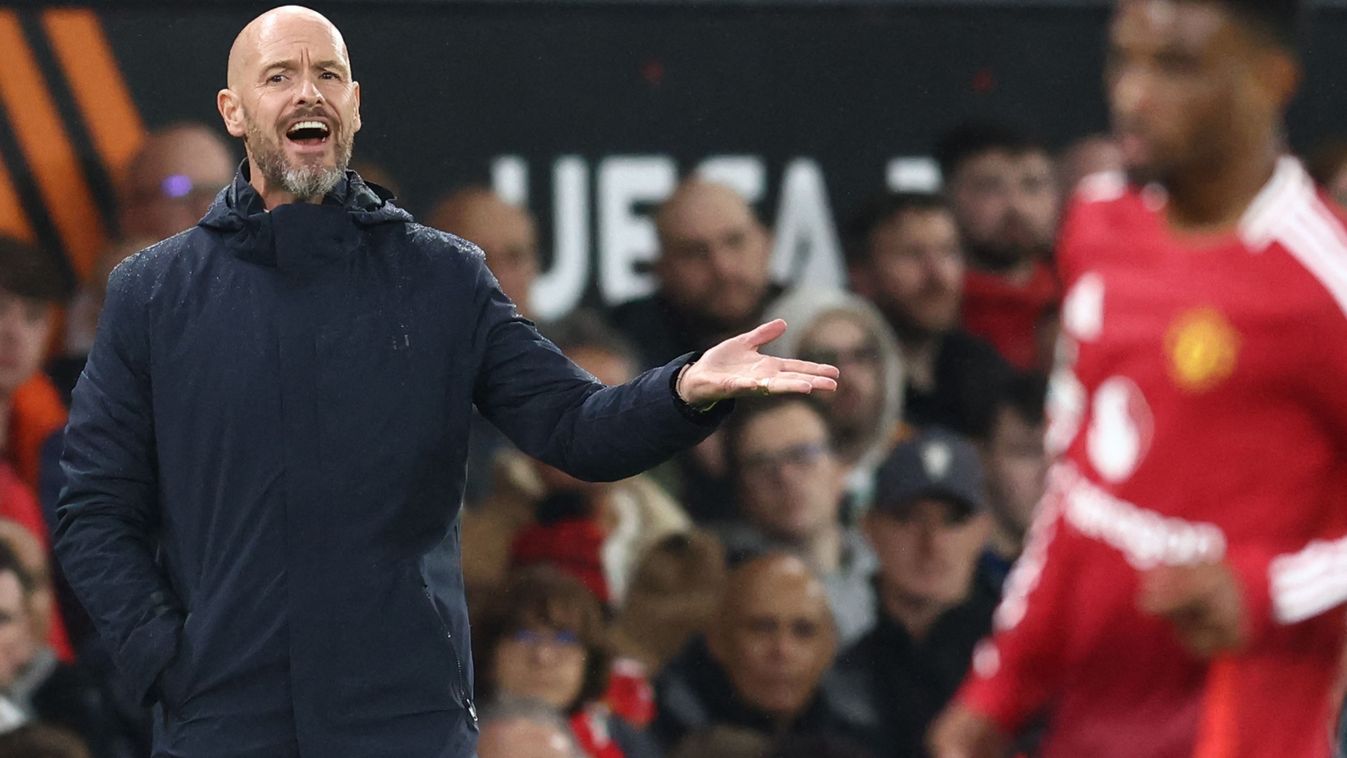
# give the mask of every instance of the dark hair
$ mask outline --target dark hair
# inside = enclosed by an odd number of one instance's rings
[[[870,260],[872,236],[876,229],[900,214],[912,212],[949,211],[949,205],[940,194],[910,191],[906,192],[887,192],[873,196],[861,204],[845,221],[842,231],[845,261],[850,266],[866,263]]]
[[[18,728],[0,735],[0,758],[88,758],[91,754],[86,745],[73,734],[62,729],[37,722],[31,722]]]
[[[554,630],[573,632],[587,651],[584,678],[575,702],[569,704],[568,712],[573,712],[586,703],[600,698],[607,689],[611,656],[600,602],[579,580],[550,565],[534,565],[515,571],[504,591],[488,603],[481,620],[475,625],[473,639],[474,657],[479,673],[477,680],[478,699],[488,703],[497,693],[494,668],[494,654],[503,640],[517,632],[540,626]]]
[[[1242,23],[1282,48],[1293,52],[1298,50],[1304,4],[1299,0],[1201,0],[1205,2],[1215,2],[1224,7]]]
[[[989,440],[994,432],[1002,409],[1010,410],[1031,426],[1041,425],[1045,420],[1045,405],[1047,390],[1047,378],[1038,372],[1015,372],[999,385],[996,397],[981,437],[985,440]]]
[[[63,301],[70,296],[72,288],[65,269],[54,257],[37,247],[14,237],[0,235],[0,289],[19,297],[53,303]]]
[[[584,348],[598,349],[627,361],[635,368],[640,368],[637,353],[631,342],[605,322],[598,313],[590,309],[581,308],[543,328],[543,334],[565,353]]]
[[[732,481],[737,481],[740,471],[738,456],[738,448],[742,441],[746,428],[757,418],[795,404],[805,407],[818,416],[828,437],[827,441],[830,446],[832,441],[827,420],[827,414],[817,402],[805,395],[779,395],[768,397],[749,397],[737,399],[734,411],[723,423],[724,443],[724,453],[729,475]]]
[[[973,120],[964,122],[944,133],[935,146],[934,154],[946,184],[950,181],[967,160],[991,151],[1002,151],[1015,155],[1038,152],[1049,153],[1046,144],[1028,133],[1006,123],[988,120]]]

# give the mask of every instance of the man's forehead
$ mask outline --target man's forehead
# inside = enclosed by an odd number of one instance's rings
[[[1177,46],[1187,49],[1200,49],[1226,26],[1229,20],[1217,3],[1188,0],[1121,0],[1112,32],[1116,39],[1134,39],[1164,46]]]

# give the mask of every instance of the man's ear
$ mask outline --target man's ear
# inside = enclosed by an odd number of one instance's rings
[[[246,122],[241,101],[236,93],[227,88],[220,90],[217,94],[217,109],[221,116],[227,131],[232,137],[241,138],[246,137]]]
[[[361,92],[359,82],[352,82],[355,104],[353,128],[353,133],[358,132],[362,125],[360,110]]]

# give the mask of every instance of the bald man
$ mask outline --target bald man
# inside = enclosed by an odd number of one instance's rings
[[[784,332],[775,321],[693,357],[684,355],[621,386],[605,388],[549,344],[502,293],[476,245],[421,225],[346,167],[361,123],[360,94],[342,35],[325,17],[290,5],[264,13],[245,27],[229,52],[228,85],[216,98],[227,132],[243,140],[247,161],[197,226],[131,257],[111,274],[101,327],[74,396],[62,462],[66,480],[58,512],[57,552],[67,576],[138,697],[161,706],[154,756],[196,758],[469,758],[478,733],[456,518],[461,499],[469,420],[474,406],[526,452],[582,479],[627,478],[708,435],[737,395],[834,389],[836,368],[762,357],[757,348]]]
[[[508,203],[492,190],[485,187],[467,187],[450,193],[434,205],[427,220],[429,226],[452,233],[477,245],[484,251],[487,266],[497,278],[503,291],[526,317],[531,317],[530,289],[539,274],[539,255],[536,225],[531,214],[524,208]]]
[[[869,734],[857,718],[862,709],[846,707],[833,681],[824,681],[837,653],[838,639],[825,587],[808,566],[796,556],[771,552],[740,565],[731,575],[710,632],[667,666],[658,683],[659,712],[655,729],[670,750],[687,735],[716,726],[743,728],[774,737],[807,735],[865,737]]]
[[[782,291],[770,278],[771,237],[744,198],[728,186],[694,177],[685,180],[658,209],[654,218],[660,247],[653,271],[659,288],[653,295],[623,304],[614,309],[614,321],[641,350],[643,362],[649,366],[661,364],[674,356],[737,333],[760,318],[768,302]]]

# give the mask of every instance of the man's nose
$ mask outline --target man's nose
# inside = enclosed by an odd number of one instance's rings
[[[295,97],[297,103],[317,104],[321,104],[324,99],[321,91],[317,86],[316,80],[312,76],[306,75],[301,78]]]

